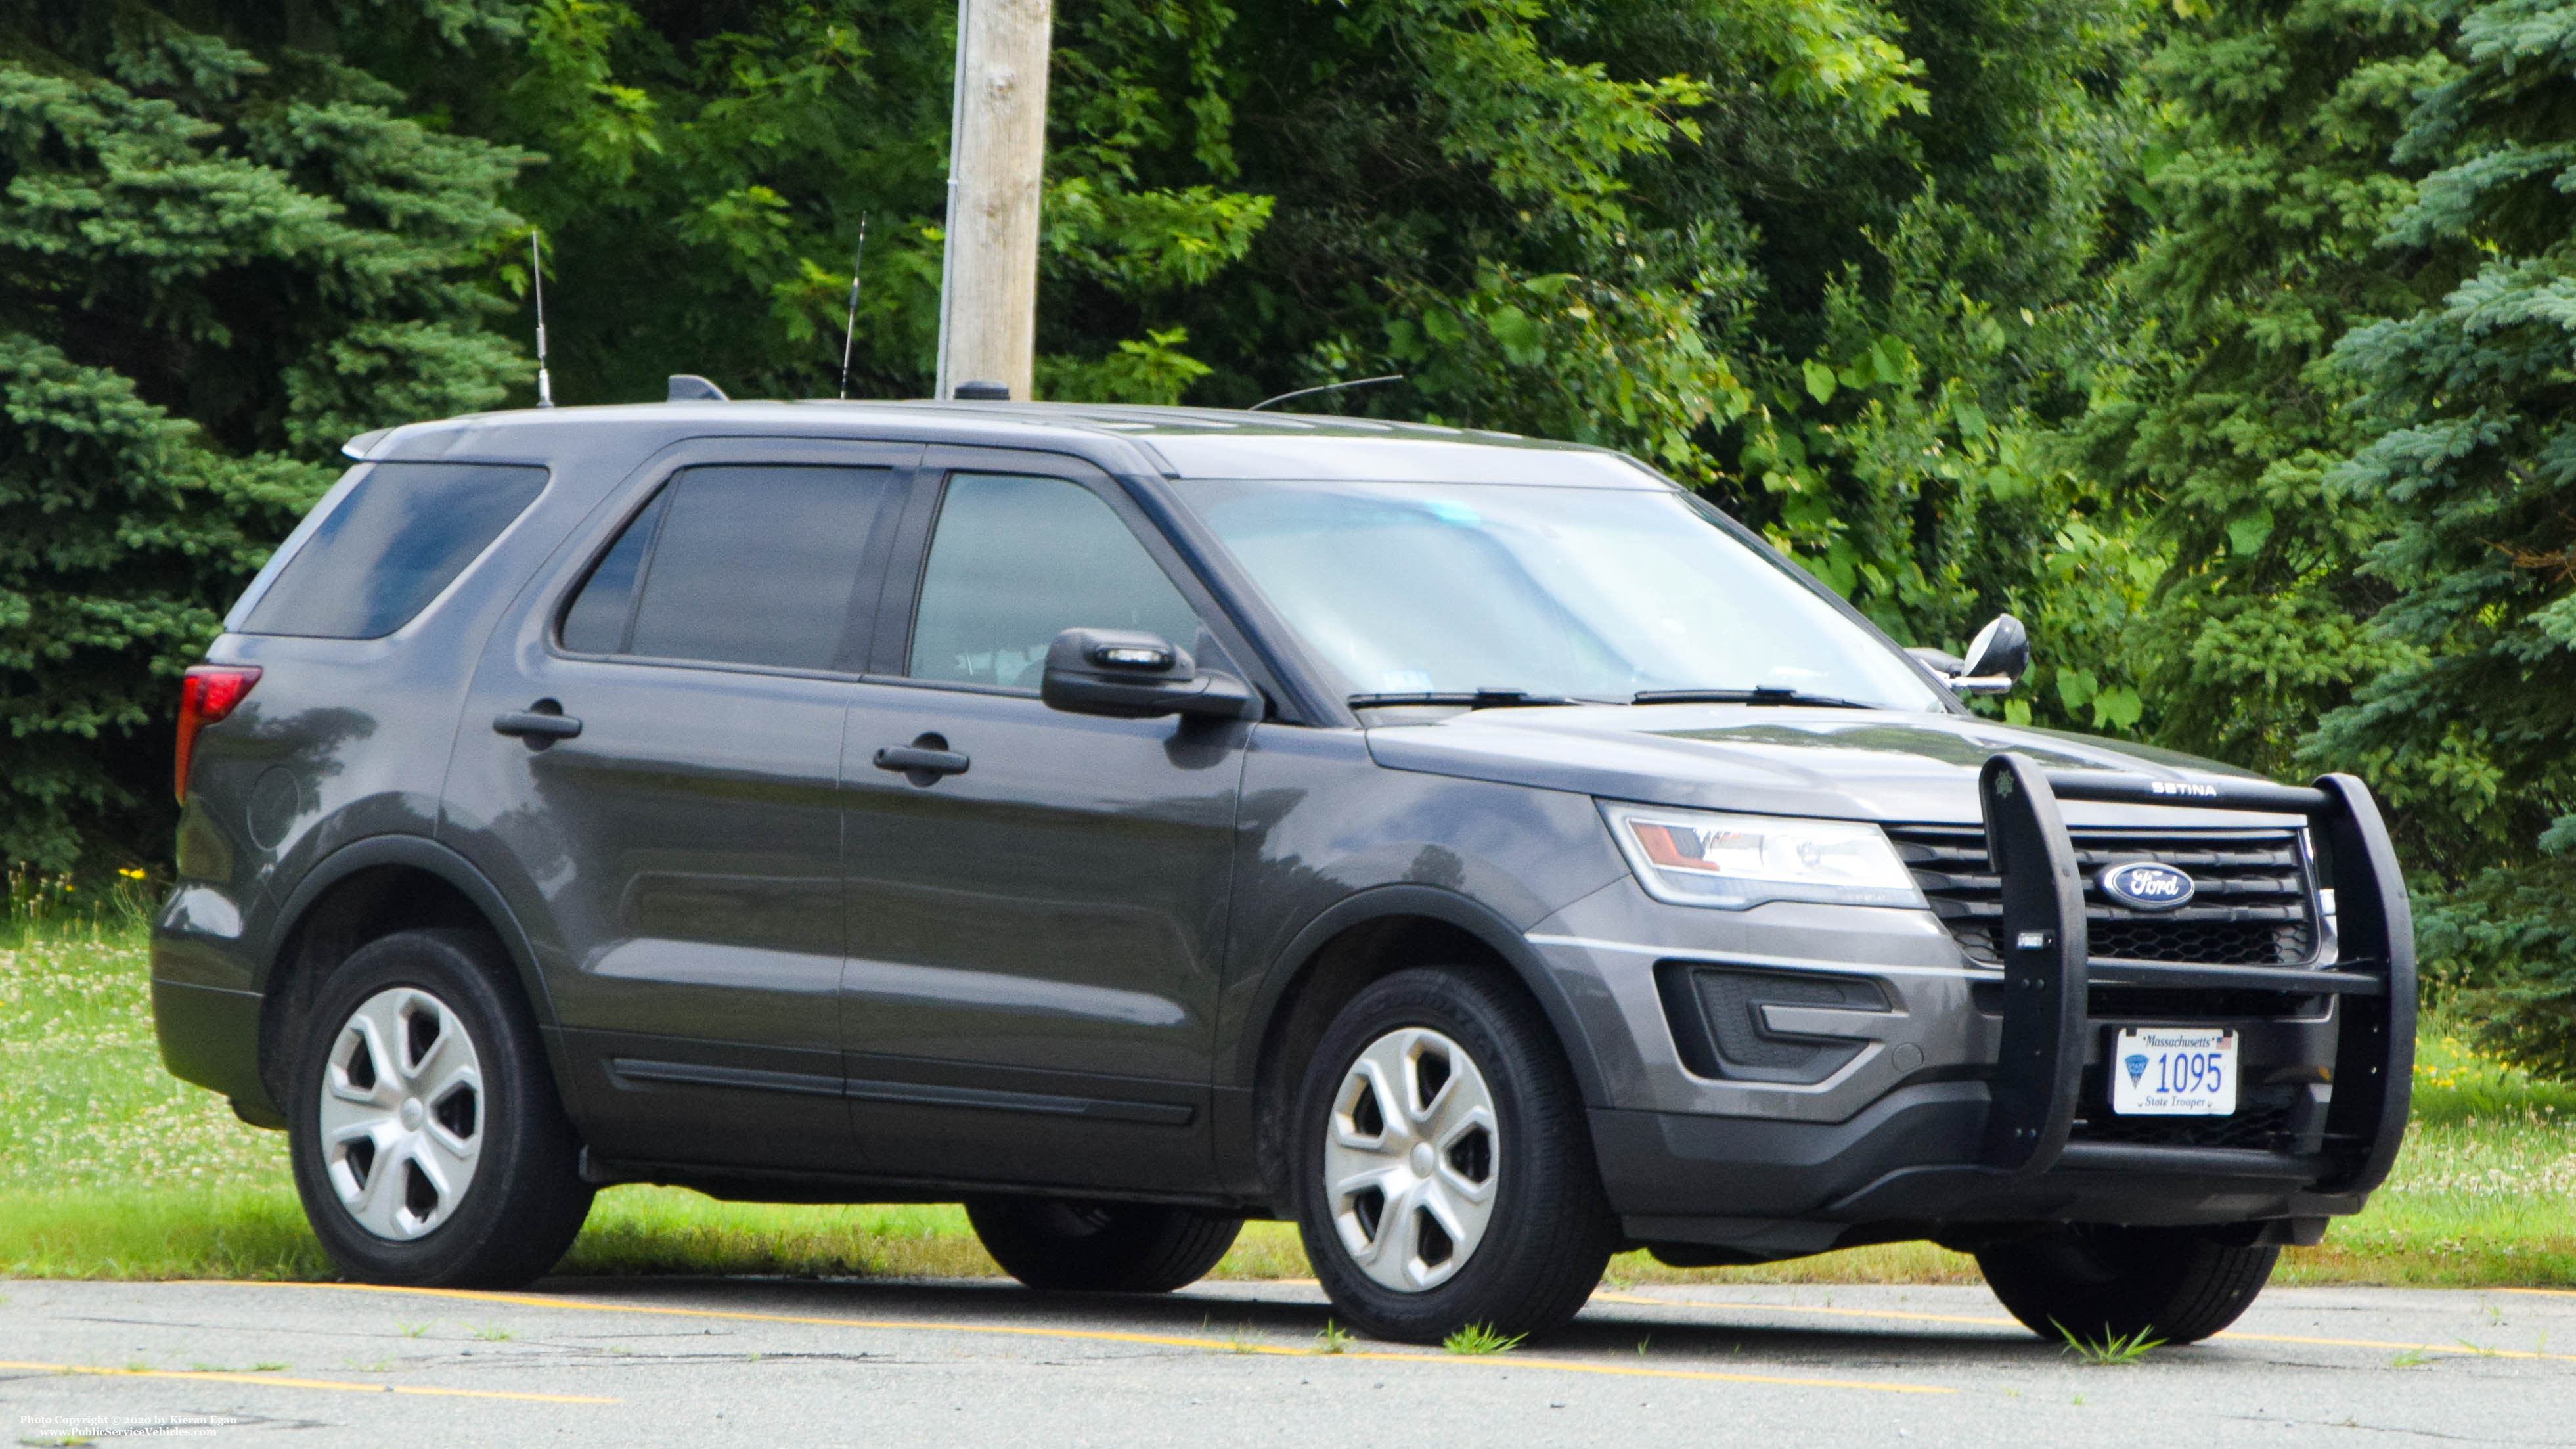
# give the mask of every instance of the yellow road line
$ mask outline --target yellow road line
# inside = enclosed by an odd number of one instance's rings
[[[2576,1355],[2480,1347],[2463,1341],[2446,1344],[2420,1343],[2244,1333],[2231,1330],[2215,1336],[2220,1339],[2293,1344],[2407,1350],[2454,1355],[2576,1362]]]
[[[2017,1321],[2008,1317],[1989,1317],[1767,1303],[1750,1301],[1660,1298],[1612,1292],[1598,1292],[1595,1299],[1625,1303],[1720,1308],[1934,1322],[1997,1325],[2014,1325]],[[2485,1348],[2463,1342],[2440,1344],[2266,1334],[2229,1330],[2212,1338],[2254,1342],[2408,1350],[2457,1355],[2514,1358],[2556,1361],[2576,1361],[2576,1355],[2519,1350]],[[2567,1292],[2563,1290],[2510,1289],[2519,1292]]]
[[[2500,1291],[2545,1296],[2576,1297],[2576,1290],[2527,1287],[2506,1287],[2487,1291]]]
[[[1263,1356],[1313,1357],[1312,1350],[1215,1338],[1067,1328],[771,1313],[602,1302],[477,1290],[414,1288],[361,1284],[298,1284],[242,1282],[227,1286],[324,1288],[345,1291],[417,1295],[551,1309],[906,1331],[943,1332],[1133,1344],[1246,1353]],[[1518,1354],[1456,1355],[1410,1352],[1347,1350],[1335,1356],[1348,1359],[1446,1365],[1513,1365],[1610,1376],[1734,1382],[1924,1394],[1955,1393],[1950,1387],[1893,1382],[1601,1364]]]
[[[77,1376],[105,1376],[173,1379],[253,1384],[275,1387],[575,1404],[613,1404],[623,1402],[614,1398],[296,1378],[273,1374],[199,1370],[190,1371],[77,1365],[22,1361],[0,1361],[0,1369],[25,1370]]]

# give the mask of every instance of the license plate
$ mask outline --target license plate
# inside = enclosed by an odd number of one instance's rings
[[[2108,1064],[2113,1112],[2125,1115],[2231,1115],[2236,1111],[2238,1035],[2228,1028],[2123,1028],[2115,1034]]]

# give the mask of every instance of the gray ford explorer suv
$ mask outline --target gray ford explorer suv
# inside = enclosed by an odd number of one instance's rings
[[[1578,1310],[1614,1251],[1639,1244],[1676,1266],[1746,1264],[1906,1238],[1973,1252],[2003,1303],[2034,1330],[2206,1337],[2246,1308],[2285,1243],[2310,1243],[2385,1177],[2406,1122],[2416,981],[2406,897],[2372,798],[2343,775],[2292,788],[2150,748],[1992,723],[1956,696],[2009,688],[2028,650],[2006,618],[1961,658],[1905,650],[1720,511],[1617,452],[1442,428],[1182,408],[704,401],[467,416],[354,439],[355,466],[277,553],[184,686],[176,886],[156,920],[153,993],[168,1066],[289,1139],[313,1228],[351,1277],[402,1284],[521,1284],[559,1259],[604,1183],[678,1183],[725,1199],[839,1203],[960,1200],[1002,1266],[1039,1289],[1165,1292],[1208,1271],[1248,1217],[1292,1218],[1337,1313],[1376,1336],[1429,1341],[1468,1323],[1543,1333]]]

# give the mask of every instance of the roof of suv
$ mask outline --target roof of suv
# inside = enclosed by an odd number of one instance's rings
[[[713,400],[490,412],[384,430],[353,438],[343,451],[359,459],[429,458],[494,444],[523,428],[588,431],[602,428],[658,440],[728,434],[767,436],[852,432],[874,437],[998,446],[1047,447],[1084,454],[1115,470],[1203,478],[1524,483],[1635,489],[1665,486],[1624,454],[1592,446],[1527,438],[1509,433],[1370,419],[1197,408],[1078,403],[801,401],[783,402]]]

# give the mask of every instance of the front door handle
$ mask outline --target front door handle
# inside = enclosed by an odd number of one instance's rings
[[[949,750],[947,739],[935,733],[923,733],[907,746],[880,747],[873,756],[876,768],[903,773],[915,785],[927,785],[942,777],[965,773],[972,764],[969,755]]]
[[[542,748],[557,740],[576,738],[583,732],[582,720],[564,714],[559,703],[552,699],[540,699],[528,710],[502,713],[493,720],[492,727],[496,734],[524,739],[533,748]]]

